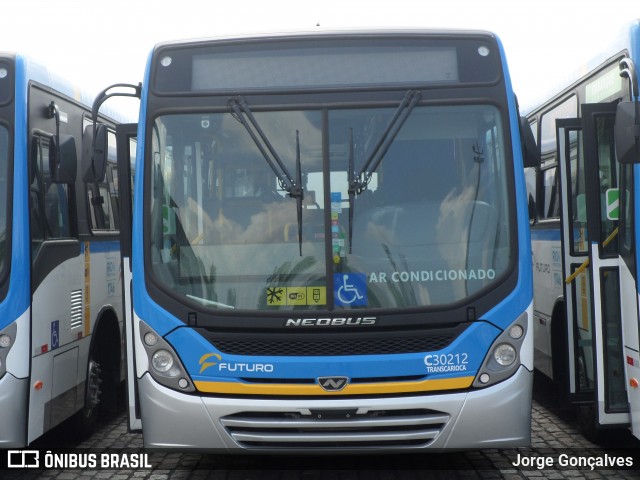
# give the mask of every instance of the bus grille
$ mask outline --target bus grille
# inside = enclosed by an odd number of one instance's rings
[[[224,354],[247,356],[322,356],[398,354],[436,351],[447,347],[467,328],[468,324],[459,324],[453,327],[410,331],[377,333],[345,332],[337,333],[313,332],[313,334],[291,334],[265,333],[261,335],[253,335],[247,332],[233,333],[212,332],[206,329],[198,329],[203,336],[208,339],[217,350]]]
[[[221,422],[227,432],[241,447],[249,449],[286,449],[363,448],[384,446],[388,448],[422,448],[432,443],[446,425],[450,418],[447,413],[424,409],[390,410],[370,411],[362,413],[355,409],[342,409],[314,410],[292,412],[244,412],[222,417]]]
[[[70,328],[73,329],[82,326],[83,322],[82,312],[83,304],[83,294],[82,290],[76,290],[71,292],[71,299],[70,322]]]

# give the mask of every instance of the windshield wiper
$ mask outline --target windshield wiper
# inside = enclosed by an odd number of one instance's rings
[[[189,294],[186,294],[187,297],[193,300],[200,302],[202,305],[226,309],[235,309],[236,307],[234,306],[215,301],[200,297]]]
[[[421,97],[421,92],[414,90],[409,90],[405,94],[401,102],[398,106],[385,130],[378,140],[376,144],[364,165],[356,175],[355,167],[353,137],[353,133],[350,129],[349,142],[348,186],[349,204],[349,253],[352,253],[353,218],[355,203],[355,197],[365,191],[371,181],[373,174],[376,170],[402,127]]]
[[[248,133],[277,178],[280,186],[290,197],[296,199],[298,229],[299,251],[302,257],[302,205],[304,194],[302,183],[302,178],[300,152],[299,131],[296,131],[296,169],[295,178],[293,178],[255,118],[251,110],[242,96],[235,98],[229,99],[228,104],[230,108],[234,113],[234,117],[240,122]]]

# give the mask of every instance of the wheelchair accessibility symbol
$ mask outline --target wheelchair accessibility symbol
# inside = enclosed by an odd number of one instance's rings
[[[366,275],[361,273],[354,273],[346,274],[334,274],[334,297],[336,306],[363,306],[367,305]]]

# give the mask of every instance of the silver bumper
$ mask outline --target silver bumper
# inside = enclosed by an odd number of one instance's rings
[[[513,377],[490,388],[460,393],[382,398],[351,398],[330,400],[227,398],[184,395],[159,385],[146,374],[139,382],[144,442],[145,448],[189,450],[230,453],[248,451],[259,453],[272,452],[300,453],[390,451],[417,451],[421,450],[487,448],[526,446],[530,444],[531,399],[533,374],[522,366]]]
[[[7,372],[0,380],[0,426],[0,449],[20,447],[26,446],[27,442],[26,438],[27,430],[26,426],[28,406],[28,383],[27,379],[18,379]]]

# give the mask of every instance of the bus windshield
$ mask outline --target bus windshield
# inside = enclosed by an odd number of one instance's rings
[[[302,215],[298,217],[298,203],[235,112],[166,114],[156,118],[152,131],[150,222],[146,225],[152,247],[147,253],[155,282],[174,294],[214,309],[271,311],[303,309],[328,310],[375,308],[440,307],[467,299],[496,284],[514,263],[516,254],[508,226],[514,200],[509,198],[503,127],[499,110],[492,105],[417,106],[411,110],[373,171],[362,172],[396,113],[395,107],[268,111],[262,110],[252,113],[272,148],[294,178],[298,172],[302,183]],[[354,177],[361,188],[348,194]]]
[[[0,125],[0,198],[3,204],[0,208],[0,280],[4,277],[7,268],[8,224],[7,226],[8,206],[12,204],[8,200],[8,180],[9,134],[5,127]]]

